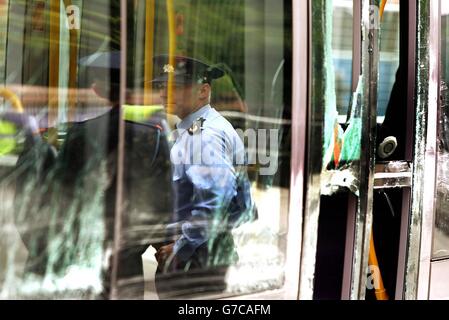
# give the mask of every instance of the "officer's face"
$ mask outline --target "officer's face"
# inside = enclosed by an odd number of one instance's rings
[[[210,84],[174,84],[170,98],[167,85],[162,85],[159,89],[162,102],[168,113],[175,115],[182,119],[199,108],[209,103],[210,89]]]

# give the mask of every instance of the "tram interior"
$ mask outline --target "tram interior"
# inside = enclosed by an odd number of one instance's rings
[[[407,32],[408,28],[407,15],[407,1],[391,1],[387,5],[384,13],[380,37],[380,59],[377,116],[377,142],[378,146],[387,137],[395,137],[398,142],[396,149],[386,157],[377,155],[376,163],[384,163],[394,161],[406,160],[406,135],[407,119],[404,115],[407,111],[407,94],[406,89],[407,73],[406,64],[408,53]],[[347,237],[351,232],[347,223],[350,213],[358,201],[350,191],[340,191],[337,195],[321,196],[318,236],[314,299],[342,299],[343,277],[345,261],[345,248]],[[400,231],[404,201],[409,201],[409,191],[401,188],[383,188],[374,190],[373,213],[373,234],[380,271],[389,297],[395,297],[398,262]],[[340,122],[343,126],[348,116],[351,93],[351,82],[356,80],[351,78],[352,47],[351,38],[346,35],[352,32],[353,10],[352,1],[334,1],[335,10],[333,17],[333,51],[336,76],[337,106]],[[374,290],[367,288],[366,295],[367,300],[375,300]]]

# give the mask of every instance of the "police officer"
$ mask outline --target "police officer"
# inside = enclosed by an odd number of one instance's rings
[[[250,187],[245,168],[245,150],[241,139],[230,123],[210,105],[212,81],[225,75],[220,68],[189,57],[160,55],[156,57],[154,65],[159,74],[152,82],[159,87],[161,100],[168,110],[181,119],[175,130],[171,155],[175,199],[173,220],[168,229],[174,240],[160,248],[155,255],[159,265],[156,280],[160,298],[188,296],[195,293],[220,292],[226,289],[224,278],[228,266],[236,262],[237,258],[231,231],[240,224],[254,218],[254,207],[250,192]]]

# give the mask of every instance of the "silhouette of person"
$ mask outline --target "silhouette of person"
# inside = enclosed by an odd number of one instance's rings
[[[241,224],[254,218],[255,210],[245,166],[245,152],[242,140],[229,122],[210,105],[212,81],[223,76],[224,72],[217,67],[189,57],[160,55],[155,57],[154,67],[158,73],[152,82],[159,87],[161,98],[168,111],[178,116],[181,120],[174,133],[175,139],[170,153],[173,170],[174,206],[174,215],[172,223],[168,228],[174,241],[161,247],[155,255],[159,263],[156,280],[159,296],[165,298],[188,296],[208,292],[221,292],[226,289],[225,277],[227,268],[238,260],[231,230]],[[169,78],[173,78],[173,96],[169,96]]]
[[[107,299],[111,297],[111,286],[114,257],[118,257],[116,297],[120,299],[142,299],[144,295],[144,284],[142,255],[150,244],[165,243],[165,221],[171,216],[172,204],[171,169],[169,159],[169,149],[165,134],[161,126],[151,121],[141,123],[125,120],[124,167],[124,181],[117,181],[119,133],[119,101],[120,51],[93,54],[80,60],[80,65],[90,68],[95,77],[92,86],[98,95],[109,100],[112,106],[104,113],[96,117],[69,124],[64,141],[51,165],[36,171],[36,159],[41,155],[32,148],[23,155],[17,192],[16,203],[21,209],[21,233],[29,252],[27,272],[42,277],[53,275],[59,280],[77,268],[93,274],[94,278],[82,293],[72,293],[76,296]],[[121,215],[121,228],[117,231],[116,203],[117,187],[120,182],[123,187],[123,211]],[[117,236],[120,240],[119,252],[114,251],[114,242]],[[42,227],[32,226],[39,221]]]

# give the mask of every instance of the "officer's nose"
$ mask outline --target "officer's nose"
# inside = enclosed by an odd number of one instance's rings
[[[168,94],[168,90],[166,85],[164,85],[159,88],[159,94],[162,99],[163,99],[167,98]]]

